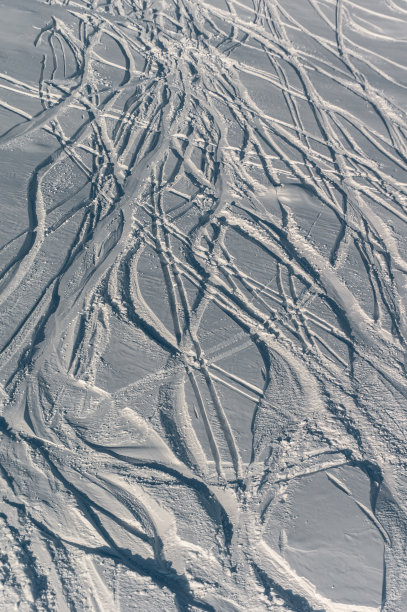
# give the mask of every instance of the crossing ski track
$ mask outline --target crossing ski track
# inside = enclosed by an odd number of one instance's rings
[[[0,606],[2,610],[163,610],[335,612],[407,611],[407,421],[406,417],[407,131],[407,5],[405,0],[39,0],[2,0],[2,56],[7,67],[0,71],[0,142],[2,227],[0,249],[1,350],[0,355]]]

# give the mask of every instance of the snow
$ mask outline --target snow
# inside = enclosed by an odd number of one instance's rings
[[[397,0],[0,0],[0,198],[2,217],[0,228],[0,609],[5,610],[195,611],[404,612],[407,608],[406,340],[407,209],[406,54],[407,5]]]

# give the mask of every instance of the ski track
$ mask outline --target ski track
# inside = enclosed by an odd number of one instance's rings
[[[406,111],[397,101],[406,96],[406,67],[368,38],[375,36],[405,50],[406,41],[385,33],[406,23],[407,11],[401,0],[380,3],[380,11],[349,0],[310,0],[299,3],[277,0],[52,0],[55,15],[32,41],[44,53],[36,84],[0,73],[0,106],[13,114],[16,124],[0,137],[1,156],[36,139],[54,139],[54,148],[33,171],[27,187],[28,225],[1,247],[0,297],[4,316],[14,322],[0,353],[2,406],[0,455],[3,609],[40,610],[270,610],[358,612],[380,609],[331,601],[264,539],[273,511],[289,485],[305,475],[327,472],[329,483],[353,500],[352,493],[330,470],[345,465],[360,468],[371,481],[371,508],[354,501],[382,537],[386,555],[382,612],[407,610],[406,286],[407,155]],[[160,355],[156,365],[111,388],[103,380],[107,357],[118,330],[143,351]],[[244,406],[250,450],[245,453],[231,411],[224,403],[227,392]],[[256,351],[262,373],[256,380],[228,369],[249,351]],[[119,584],[124,575],[133,590],[147,596],[143,603],[120,601]],[[49,246],[58,236],[62,255],[42,274]],[[42,109],[34,115],[24,110],[25,99],[38,99]],[[188,522],[195,524],[196,541],[181,535]],[[308,225],[297,202],[309,202]],[[58,199],[58,176],[68,194]],[[191,514],[199,512],[201,532]]]

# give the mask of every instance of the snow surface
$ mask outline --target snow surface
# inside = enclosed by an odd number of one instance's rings
[[[406,294],[407,254],[407,0],[0,0],[0,303],[0,609],[7,611],[177,611],[407,612]]]

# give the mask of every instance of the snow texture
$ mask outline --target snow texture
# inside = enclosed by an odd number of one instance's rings
[[[0,240],[0,610],[10,611],[375,612],[407,612],[407,421],[406,417],[407,169],[407,0],[0,0],[0,197],[1,207]]]

